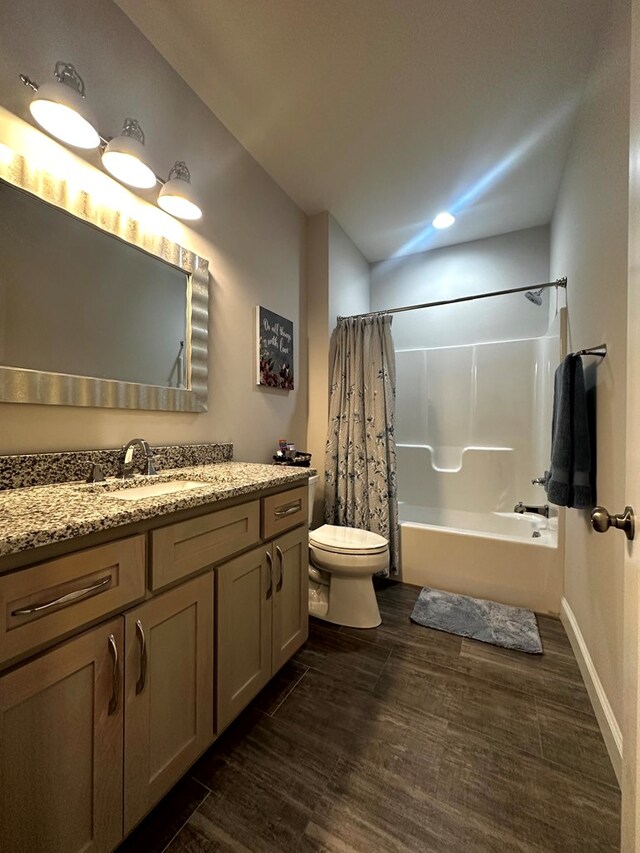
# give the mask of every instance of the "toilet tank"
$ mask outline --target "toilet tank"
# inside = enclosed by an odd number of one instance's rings
[[[308,481],[308,487],[309,491],[308,498],[308,522],[310,528],[312,523],[313,513],[314,501],[317,483],[319,479],[319,475],[312,475]]]

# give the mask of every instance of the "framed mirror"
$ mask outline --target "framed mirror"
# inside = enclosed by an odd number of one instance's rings
[[[64,180],[30,166],[26,159],[14,153],[0,161],[0,402],[14,402],[199,412],[207,410],[209,262],[180,246],[141,227],[139,223],[97,203],[86,191],[72,191]]]

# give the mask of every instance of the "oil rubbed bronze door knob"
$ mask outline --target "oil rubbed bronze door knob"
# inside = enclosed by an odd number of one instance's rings
[[[591,517],[591,522],[595,532],[604,533],[612,527],[623,530],[629,540],[633,540],[635,532],[635,515],[632,507],[627,506],[622,514],[611,515],[604,507],[598,506],[592,510]]]

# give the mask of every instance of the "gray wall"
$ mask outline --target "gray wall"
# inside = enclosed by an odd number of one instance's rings
[[[27,155],[38,153],[47,163],[63,163],[73,180],[106,183],[92,175],[86,161],[99,165],[96,153],[78,156],[21,122],[29,121],[29,93],[17,80],[22,71],[41,83],[51,79],[56,59],[74,62],[82,75],[102,133],[116,135],[125,116],[137,117],[146,131],[148,159],[158,174],[167,174],[175,159],[186,159],[201,195],[204,219],[191,229],[145,206],[137,197],[113,184],[112,195],[139,219],[152,218],[167,235],[211,261],[209,412],[199,415],[0,404],[0,453],[116,445],[139,433],[153,443],[233,440],[238,459],[268,460],[279,436],[305,444],[307,399],[306,294],[304,284],[304,215],[209,111],[111,0],[59,0],[55,4],[27,0],[18,4],[3,4],[0,32],[0,108],[0,142]],[[295,321],[296,391],[269,391],[255,387],[255,307],[258,303]]]
[[[549,280],[549,226],[541,226],[373,264],[371,268],[371,309],[375,310],[449,299],[457,297],[542,283]],[[543,293],[543,306],[537,307],[518,294],[400,314],[394,319],[393,330],[396,347],[427,346],[431,347],[452,346],[478,342],[531,337],[545,334],[549,323],[548,290]]]
[[[332,215],[325,211],[309,218],[307,230],[307,261],[309,297],[308,304],[309,363],[309,411],[307,448],[313,455],[313,464],[320,470],[320,480],[317,487],[314,511],[314,525],[323,522],[324,478],[324,457],[327,434],[330,377],[332,366],[332,336],[337,316],[369,311],[369,264]]]
[[[551,275],[567,274],[569,278],[568,300],[569,348],[574,350],[607,342],[609,352],[605,361],[585,360],[587,382],[594,402],[597,434],[597,501],[617,513],[626,505],[625,493],[626,333],[629,124],[630,14],[628,2],[612,3],[612,12],[603,31],[576,128],[552,224]],[[625,540],[623,536],[594,534],[588,513],[572,509],[566,512],[565,598],[572,611],[618,724],[622,724],[623,581]]]

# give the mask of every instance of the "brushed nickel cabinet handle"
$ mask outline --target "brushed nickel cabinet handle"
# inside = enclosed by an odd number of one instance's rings
[[[271,553],[267,550],[265,553],[269,568],[269,586],[267,590],[266,597],[268,599],[271,597],[273,589],[273,559]]]
[[[109,702],[108,711],[109,716],[113,715],[117,710],[120,690],[120,677],[118,651],[114,635],[110,633],[108,642],[113,664],[112,677],[112,695]]]
[[[276,550],[279,560],[280,568],[280,572],[278,581],[276,585],[276,592],[282,591],[283,583],[283,575],[284,571],[283,558],[283,553],[280,547],[276,545]]]
[[[14,610],[10,615],[17,616],[41,612],[57,605],[70,603],[88,597],[107,585],[113,577],[110,575],[95,582],[89,586],[78,590],[75,590],[57,598],[47,601]]]
[[[141,620],[136,620],[136,632],[140,645],[140,671],[139,678],[136,684],[136,695],[142,693],[145,687],[147,668],[147,659],[146,638]]]
[[[300,511],[301,511],[302,507],[302,501],[303,500],[299,499],[295,501],[288,504],[283,505],[274,511],[275,518],[280,518],[288,516]]]

